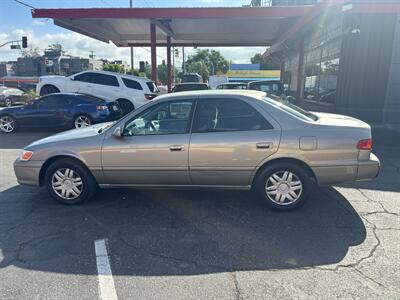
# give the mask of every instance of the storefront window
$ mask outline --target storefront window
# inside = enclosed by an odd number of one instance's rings
[[[333,105],[335,102],[340,55],[342,39],[342,17],[337,17],[325,23],[321,26],[317,20],[313,28],[318,28],[305,39],[304,68],[305,72],[304,89],[304,98],[309,101],[314,101],[324,105]]]

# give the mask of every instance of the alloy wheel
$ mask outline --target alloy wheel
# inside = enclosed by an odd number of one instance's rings
[[[278,171],[269,176],[266,182],[265,187],[265,191],[269,199],[275,203],[279,205],[287,205],[292,204],[298,200],[301,196],[303,190],[303,186],[301,181],[298,176],[293,173],[289,171]]]
[[[90,121],[89,117],[81,115],[76,118],[74,124],[76,129],[77,128],[82,128],[87,127],[91,125],[91,119]]]
[[[60,197],[65,200],[73,200],[77,198],[81,195],[83,188],[83,183],[82,179],[77,172],[71,169],[67,168],[63,168],[58,170],[53,174],[51,182],[52,187],[54,192]]]
[[[14,131],[15,127],[15,123],[14,119],[8,116],[2,116],[0,119],[0,130],[4,132],[9,133],[13,131]]]

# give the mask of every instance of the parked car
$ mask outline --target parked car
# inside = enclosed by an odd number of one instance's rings
[[[264,80],[262,81],[253,81],[248,83],[247,88],[251,90],[256,90],[275,95],[279,96],[283,95],[284,91],[284,87],[281,81],[277,80]]]
[[[190,91],[201,90],[208,90],[209,88],[209,86],[205,83],[183,83],[175,85],[172,91],[173,93],[178,92]]]
[[[37,94],[41,96],[59,92],[76,93],[81,93],[95,96],[104,100],[117,102],[123,114],[125,114],[141,106],[156,97],[159,93],[158,89],[155,83],[149,79],[135,76],[103,71],[85,71],[67,77],[61,76],[44,76],[40,77],[37,87]]]
[[[4,86],[0,86],[0,106],[4,106],[11,107],[11,106],[24,103],[25,98],[23,97],[24,93],[25,92],[21,90],[16,88],[12,88]]]
[[[181,83],[192,83],[196,82],[201,83],[203,82],[202,76],[197,73],[185,73],[187,74],[183,74],[181,79]]]
[[[80,128],[88,126],[92,124],[109,121],[118,118],[120,112],[116,103],[106,101],[92,96],[80,94],[56,93],[55,94],[47,95],[30,102],[23,106],[11,107],[0,110],[0,131],[6,133],[12,133],[18,128],[31,128],[35,127],[44,128],[54,127],[61,128]]]
[[[141,188],[196,188],[253,189],[270,207],[280,210],[293,209],[302,205],[313,188],[313,182],[323,185],[374,178],[378,174],[380,162],[372,152],[371,127],[367,124],[354,118],[339,115],[307,112],[293,105],[272,100],[260,92],[232,90],[220,91],[211,90],[162,95],[158,100],[140,108],[116,122],[97,125],[82,129],[59,134],[35,142],[24,149],[20,157],[15,161],[14,168],[19,184],[45,186],[52,197],[65,204],[80,203],[94,195],[96,188],[126,187]]]
[[[235,82],[231,82],[229,83],[218,84],[217,89],[247,89],[247,83]]]

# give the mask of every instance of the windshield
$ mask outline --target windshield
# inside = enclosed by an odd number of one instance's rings
[[[307,121],[317,121],[318,117],[314,114],[299,107],[287,101],[284,101],[280,98],[276,99],[271,97],[262,97],[263,100],[268,103],[283,110],[288,113]]]

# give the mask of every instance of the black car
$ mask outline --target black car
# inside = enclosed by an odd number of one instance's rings
[[[204,83],[180,83],[182,84],[176,84],[172,91],[173,92],[194,91],[195,90],[208,90],[209,88],[208,84]]]
[[[187,74],[183,74],[181,80],[182,83],[201,83],[203,81],[202,76],[197,73],[185,73]]]
[[[253,81],[248,83],[247,88],[251,90],[257,90],[261,91],[278,96],[280,96],[285,93],[284,92],[284,88],[282,82],[278,80],[265,80],[261,81]]]
[[[32,128],[36,127],[43,128],[82,128],[97,123],[105,122],[117,119],[120,115],[120,110],[114,102],[110,102],[88,95],[72,93],[54,93],[56,94],[47,95],[27,103],[23,106],[19,106],[2,109],[0,111],[0,131],[6,133],[14,132],[18,128]]]
[[[247,89],[247,83],[235,82],[231,82],[227,83],[219,84],[217,87],[217,89]]]
[[[21,90],[16,88],[3,86],[0,86],[0,106],[5,106],[10,107],[14,105],[22,104],[25,102],[24,91]]]

